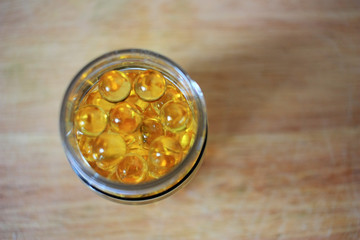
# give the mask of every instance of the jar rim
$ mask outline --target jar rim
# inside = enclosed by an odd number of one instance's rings
[[[200,160],[205,147],[207,131],[207,116],[205,102],[203,94],[200,88],[181,67],[167,57],[149,50],[141,49],[125,49],[121,50],[117,50],[104,54],[85,65],[75,76],[70,83],[64,95],[61,108],[60,117],[60,133],[63,146],[69,162],[75,172],[89,187],[114,198],[129,200],[138,199],[138,200],[148,198],[145,196],[156,196],[150,198],[156,198],[157,193],[162,193],[171,186],[175,186],[180,182],[178,178],[182,174],[184,169],[194,169],[192,165],[197,165],[196,162]],[[86,78],[94,67],[105,63],[109,60],[126,55],[131,55],[130,59],[143,57],[147,60],[160,60],[163,65],[172,67],[181,78],[182,81],[187,81],[192,95],[194,96],[194,103],[196,105],[198,116],[197,133],[193,144],[189,152],[185,157],[172,171],[158,179],[149,182],[130,185],[112,181],[103,177],[85,165],[83,159],[79,159],[74,149],[69,142],[68,136],[71,132],[67,132],[66,123],[67,104],[75,85]],[[197,161],[194,163],[194,158]]]

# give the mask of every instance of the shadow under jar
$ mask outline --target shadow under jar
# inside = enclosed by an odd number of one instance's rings
[[[108,53],[94,60],[84,67],[74,78],[67,89],[62,103],[60,117],[60,133],[66,155],[72,168],[85,184],[97,193],[114,201],[131,204],[147,203],[164,198],[186,184],[195,174],[200,166],[206,143],[207,135],[207,117],[204,97],[200,88],[176,63],[161,55],[147,50],[135,49],[127,49]],[[104,134],[121,137],[107,143],[103,146],[114,144],[114,149],[119,149],[119,146],[126,146],[109,169],[103,168],[102,149],[94,153],[94,141],[100,142]],[[133,159],[139,157],[145,165],[143,174],[140,181],[127,182],[119,170],[121,161],[126,158]],[[177,153],[182,157],[165,172],[157,175],[157,168],[153,168],[157,156],[162,157],[160,153],[150,150],[157,147],[157,142],[166,150]],[[142,77],[146,77],[149,72],[157,74],[165,79],[167,88],[164,93],[156,96],[157,92],[152,95],[143,95]],[[122,84],[123,92],[119,90],[119,95],[106,95],[111,85],[105,86],[100,85],[108,73],[120,74],[130,83]],[[129,106],[139,117],[139,122],[132,131],[125,132],[115,126],[124,115],[124,105]],[[189,112],[185,125],[177,128],[171,125],[176,117],[171,115],[172,111],[178,110],[176,104],[183,104]],[[160,135],[147,145],[148,137],[141,132],[145,125],[155,126],[153,122],[160,124],[162,128]],[[95,103],[85,104],[91,94],[95,94],[101,92],[100,100],[107,106],[104,110]],[[161,104],[157,104],[160,99],[164,99],[166,91],[177,90],[182,101],[177,102],[172,95]],[[89,146],[89,156],[85,156],[80,141],[84,136],[93,141]],[[104,126],[99,125],[90,131],[86,130],[83,123],[90,119],[92,121],[105,122]],[[139,137],[138,149],[129,146],[131,139]],[[98,111],[104,119],[100,118],[96,115],[86,114],[89,110]],[[188,128],[192,128],[192,136],[184,136],[183,132]],[[165,147],[160,143],[165,140],[176,142]],[[82,119],[81,111],[85,111],[84,120]],[[120,118],[113,118],[117,113]],[[112,80],[112,75],[106,78]],[[145,78],[144,85],[148,84]],[[79,125],[79,117],[82,121]],[[132,169],[140,169],[139,166]],[[166,115],[169,111],[171,116]]]

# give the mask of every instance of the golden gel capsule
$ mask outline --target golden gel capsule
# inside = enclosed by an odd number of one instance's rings
[[[122,134],[122,136],[125,141],[127,146],[129,146],[133,144],[141,144],[142,141],[141,134],[137,131],[131,134]]]
[[[96,161],[96,166],[101,169],[106,171],[110,171],[110,172],[114,171],[119,162],[121,161],[122,157],[116,157],[114,158],[107,158],[102,160]]]
[[[116,174],[119,180],[124,183],[131,184],[135,184],[140,182],[145,178],[148,171],[148,167],[146,162],[140,155],[133,153],[129,153],[124,156],[120,161],[117,166],[116,170]]]
[[[161,73],[157,71],[153,70],[146,70],[139,75],[136,81],[134,86],[136,94],[142,99],[146,101],[153,101],[159,99],[164,93],[166,89],[166,83],[165,79]]]
[[[124,71],[126,75],[131,83],[132,89],[134,86],[135,80],[136,80],[141,71],[139,70],[126,70],[128,71]]]
[[[171,102],[168,102],[161,108],[160,115],[161,122],[166,129],[177,132],[185,129],[188,122],[191,117],[192,114],[190,109],[186,103],[170,101]]]
[[[91,136],[96,136],[100,134],[105,130],[107,123],[107,115],[104,111],[104,110],[97,106],[93,105],[84,105],[77,110],[74,117],[74,123],[77,129],[86,135]]]
[[[113,159],[121,156],[125,154],[126,152],[126,144],[122,137],[118,134],[116,134],[108,132],[104,132],[99,136],[95,139],[93,147],[93,157],[96,161],[100,161],[108,159]]]
[[[164,136],[160,136],[151,143],[149,150],[149,172],[153,177],[157,178],[162,176],[173,168],[177,163],[181,161],[182,157],[182,149],[180,145],[176,139]]]
[[[114,70],[105,73],[100,77],[99,82],[99,91],[102,96],[107,100],[111,102],[118,102],[123,100],[129,96],[131,89],[131,84],[127,77],[125,73],[118,71]]]
[[[145,101],[140,98],[135,94],[134,95],[130,95],[126,100],[126,102],[132,103],[132,104],[136,106],[136,107],[140,112],[144,112],[147,107],[148,107],[149,103],[150,102]]]
[[[90,137],[85,135],[80,132],[78,132],[77,135],[78,145],[82,155],[87,161],[91,162],[95,161],[92,156],[93,152],[93,146],[95,139],[95,137]]]
[[[164,133],[162,125],[157,119],[151,118],[149,118],[144,120],[140,128],[140,130],[144,145],[145,146],[148,148],[151,143],[157,138],[163,135]]]
[[[143,113],[144,117],[149,118],[157,118],[159,117],[157,113],[153,108],[152,105],[149,105],[145,110]]]
[[[111,110],[109,114],[110,122],[112,128],[116,131],[120,133],[132,133],[138,128],[141,123],[142,119],[135,106],[126,102],[122,102],[115,105]]]
[[[138,150],[143,150],[143,141],[141,136],[140,131],[137,131],[132,134],[123,134],[123,137],[125,141],[127,146],[128,152],[134,152]]]
[[[179,141],[181,146],[184,151],[184,152],[188,153],[187,152],[191,146],[192,146],[195,139],[195,133],[192,131],[187,131],[180,134],[180,136]]]
[[[91,167],[99,174],[102,176],[107,177],[108,175],[113,173],[113,171],[104,170],[98,167],[96,163],[97,162],[88,162]]]
[[[185,99],[180,91],[175,87],[171,84],[167,84],[166,91],[163,96],[154,102],[151,103],[151,104],[153,108],[157,113],[158,114],[160,114],[160,111],[163,105],[168,102],[172,100],[173,101],[185,101]]]
[[[185,130],[178,133],[179,135],[179,142],[184,152],[187,153],[190,148],[193,144],[195,140],[197,124],[194,122],[192,118],[188,120],[189,121]]]
[[[104,99],[101,95],[99,91],[95,91],[90,93],[89,93],[87,97],[84,102],[86,104],[91,105],[95,105],[100,107],[106,112],[108,112],[114,105],[115,107],[115,103],[112,103]]]

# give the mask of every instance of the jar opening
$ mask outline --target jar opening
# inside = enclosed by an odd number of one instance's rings
[[[60,121],[60,133],[67,157],[72,167],[78,176],[90,187],[102,194],[115,199],[124,200],[133,200],[142,201],[156,198],[166,194],[184,183],[193,173],[198,166],[205,147],[207,131],[207,121],[204,97],[198,85],[176,64],[167,58],[159,54],[147,50],[135,49],[127,49],[108,53],[94,60],[84,67],[74,78],[70,84],[65,94],[61,108]],[[153,69],[160,72],[182,90],[196,113],[197,131],[193,145],[186,156],[174,169],[164,176],[150,182],[135,184],[125,184],[112,181],[101,176],[85,163],[80,154],[75,147],[76,145],[74,134],[73,117],[73,113],[86,93],[96,84],[100,75],[107,71],[115,69],[127,69],[125,68],[140,69]]]

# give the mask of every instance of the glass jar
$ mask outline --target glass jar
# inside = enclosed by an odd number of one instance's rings
[[[161,199],[171,194],[183,186],[195,175],[201,164],[207,137],[207,116],[205,102],[203,94],[198,84],[194,81],[175,63],[169,59],[159,54],[147,50],[135,49],[128,49],[110,52],[96,59],[85,66],[74,78],[67,89],[62,103],[60,117],[60,132],[62,141],[68,161],[75,172],[85,184],[97,193],[105,197],[119,202],[133,204],[146,203]],[[158,179],[149,182],[136,184],[133,185],[112,181],[96,173],[83,159],[77,146],[75,133],[73,126],[73,113],[78,107],[81,100],[97,81],[99,76],[106,72],[115,69],[153,69],[159,71],[182,91],[193,111],[195,120],[197,123],[197,133],[192,147],[182,161],[170,172]]]

